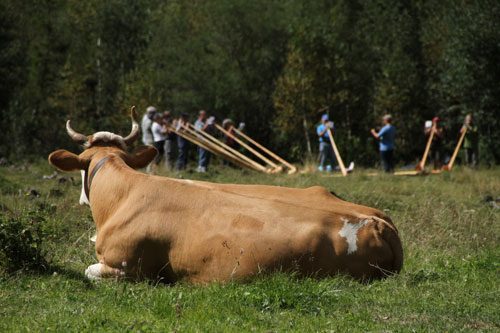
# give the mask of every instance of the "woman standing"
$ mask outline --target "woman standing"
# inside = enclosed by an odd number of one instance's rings
[[[378,133],[373,129],[371,129],[371,134],[377,139],[379,139],[379,151],[381,165],[385,172],[390,173],[394,172],[393,157],[394,143],[395,129],[392,125],[392,117],[389,113],[383,116],[383,125],[384,125]]]

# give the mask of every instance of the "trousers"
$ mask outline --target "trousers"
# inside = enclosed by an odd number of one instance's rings
[[[380,151],[379,156],[380,156],[380,160],[382,167],[385,172],[389,173],[393,172],[394,168],[393,163],[393,150],[389,150],[385,151]]]
[[[333,149],[330,143],[328,142],[320,142],[320,166],[324,168],[325,168],[328,163],[329,160],[332,166],[336,165],[336,161],[334,157],[334,154]]]
[[[211,155],[210,152],[202,148],[199,148],[199,161],[198,165],[201,167],[205,167],[205,169],[208,165],[209,164]]]

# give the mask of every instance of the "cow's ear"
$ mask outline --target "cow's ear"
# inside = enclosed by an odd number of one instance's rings
[[[67,171],[84,170],[88,167],[89,161],[83,160],[77,155],[70,152],[66,150],[57,150],[49,155],[49,163],[53,165],[59,169],[63,171]]]
[[[157,149],[152,146],[141,146],[133,153],[128,155],[126,163],[134,169],[141,169],[147,167],[156,156],[158,153]]]

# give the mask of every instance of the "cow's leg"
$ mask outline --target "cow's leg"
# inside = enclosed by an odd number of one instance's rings
[[[113,268],[105,264],[99,263],[88,266],[85,272],[86,275],[89,279],[94,280],[99,280],[103,278],[121,276],[121,271],[118,269]]]

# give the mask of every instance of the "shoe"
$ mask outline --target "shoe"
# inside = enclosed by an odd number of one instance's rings
[[[355,165],[353,161],[351,161],[349,167],[345,170],[348,172],[352,172],[354,168]]]
[[[326,171],[331,172],[332,170],[332,169],[331,165],[327,165],[326,170]]]
[[[318,166],[317,170],[321,172],[322,170],[323,172],[323,167],[322,166]]]

